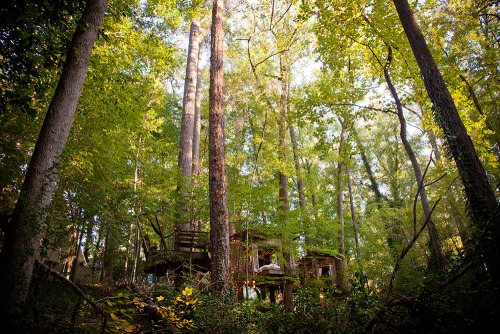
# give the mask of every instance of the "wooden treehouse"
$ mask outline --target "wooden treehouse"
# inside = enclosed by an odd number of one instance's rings
[[[263,299],[269,294],[271,302],[276,302],[276,291],[282,291],[286,282],[290,283],[296,279],[298,271],[302,282],[309,280],[320,279],[336,286],[336,271],[335,256],[314,252],[308,254],[302,258],[297,263],[291,255],[286,262],[282,250],[281,241],[250,230],[245,230],[231,235],[230,255],[232,276],[235,284],[238,288],[238,298],[243,300],[243,289],[247,286],[253,286],[259,297]],[[206,272],[211,269],[210,236],[208,232],[175,230],[167,236],[162,235],[161,250],[143,245],[146,252],[145,273],[155,274],[157,277],[166,276],[176,283],[180,283],[182,279],[182,273],[192,268],[197,271]],[[166,240],[172,241],[167,243]]]
[[[275,291],[283,289],[284,283],[293,279],[296,275],[296,264],[294,258],[290,256],[288,267],[281,255],[281,243],[280,241],[252,231],[245,230],[231,236],[231,264],[233,277],[234,281],[238,287],[239,294],[238,295],[239,299],[243,299],[243,290],[244,286],[249,285],[259,288],[259,293],[261,298],[265,298],[267,293],[269,293],[271,302],[275,302]]]
[[[168,275],[172,275],[175,279],[181,276],[183,270],[188,270],[190,266],[194,267],[197,271],[201,271],[205,272],[210,270],[211,264],[209,249],[210,240],[208,232],[204,232],[185,230],[174,230],[171,234],[161,237],[164,239],[172,237],[173,239],[169,247],[166,242],[162,242],[163,248],[159,250],[151,247],[146,254],[145,273],[149,273],[154,274],[158,277]]]
[[[336,286],[336,257],[331,255],[317,252],[310,252],[305,256],[300,259],[299,264],[299,269],[301,281],[305,281],[317,279],[329,282],[330,281],[333,286]]]

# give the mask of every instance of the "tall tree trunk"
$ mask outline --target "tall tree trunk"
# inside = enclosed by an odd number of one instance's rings
[[[75,256],[71,270],[70,280],[75,281],[80,259],[79,260],[81,246],[82,244],[83,237],[85,230],[86,220],[84,219],[82,223],[82,225],[78,234],[77,235],[76,243],[75,248]]]
[[[35,259],[39,248],[41,232],[47,213],[47,207],[52,196],[57,174],[57,167],[66,142],[87,71],[93,45],[102,21],[108,0],[89,0],[86,6],[71,42],[61,76],[52,99],[34,150],[22,188],[21,193],[15,207],[8,229],[0,258],[0,304],[0,314],[9,318],[8,314],[16,313],[21,309],[17,308],[25,303]]]
[[[136,274],[138,257],[138,252],[140,251],[139,236],[139,217],[141,209],[139,203],[136,203],[134,208],[135,214],[135,227],[133,253],[133,259],[130,278],[132,283],[134,283],[136,278]],[[137,196],[138,174],[138,161],[140,152],[140,148],[142,140],[139,137],[139,145],[135,156],[134,165],[134,184],[133,186],[134,192]]]
[[[110,231],[109,224],[106,229],[104,241],[104,249],[101,258],[101,264],[100,283],[104,283],[106,276],[106,265],[108,253],[109,237],[109,233]],[[101,232],[103,228],[104,227],[102,223],[101,225]]]
[[[93,234],[94,228],[94,217],[90,217],[91,221],[88,224],[86,228],[85,237],[85,241],[84,250],[83,254],[86,262],[89,263],[90,257],[90,245],[93,244],[94,240]]]
[[[227,191],[227,173],[225,155],[224,116],[223,83],[223,16],[224,0],[214,0],[212,14],[210,71],[209,114],[209,177],[211,245],[212,259],[211,281],[215,290],[221,291],[223,295],[229,296],[231,292],[230,283],[229,231],[228,220]]]
[[[101,247],[102,237],[103,235],[104,225],[101,223],[98,224],[99,228],[98,237],[96,242],[95,247],[93,254],[92,269],[92,278],[94,282],[96,279],[95,274],[96,266],[98,262],[97,259],[98,259],[99,251]],[[102,264],[102,254],[100,258]]]
[[[351,217],[353,225],[353,229],[355,240],[355,246],[356,258],[360,261],[359,244],[358,231],[357,227],[354,203],[353,193],[351,183],[351,175],[349,166],[346,166],[347,182],[349,194],[350,209],[351,213]]]
[[[107,222],[106,234],[105,239],[104,250],[102,258],[101,278],[101,282],[113,282],[114,253],[114,243],[111,226],[110,222]]]
[[[132,221],[129,226],[129,230],[128,232],[126,248],[125,252],[124,269],[124,277],[127,277],[128,264],[129,260],[129,255],[132,242],[132,236],[134,232],[134,224]]]
[[[310,162],[306,159],[305,162],[306,167],[307,171],[308,178],[310,181],[312,177],[311,170],[312,163]],[[313,188],[313,191],[311,195],[311,203],[313,208],[316,207],[316,196]],[[318,215],[316,210],[314,210],[314,211],[315,220],[318,220]]]
[[[316,200],[315,187],[312,183],[312,176],[311,171],[312,163],[307,159],[305,159],[304,164],[307,171],[307,179],[312,192],[311,197],[311,204],[313,209],[314,215],[314,220],[317,221],[319,219],[317,210],[315,210],[316,204]],[[303,227],[304,234],[304,240],[306,251],[306,256],[310,256],[311,254],[310,248],[315,246],[312,242],[311,235],[312,233],[310,224]]]
[[[178,167],[182,169],[182,177],[179,181],[178,190],[182,198],[179,210],[179,218],[176,224],[176,228],[182,230],[189,230],[190,226],[189,217],[190,210],[187,201],[187,186],[191,180],[193,164],[192,160],[193,154],[193,136],[195,117],[195,105],[197,85],[197,81],[199,46],[199,25],[197,21],[193,20],[190,29],[188,53],[184,91],[182,118],[181,117],[180,148],[178,163]]]
[[[399,157],[399,151],[400,149],[399,140],[396,134],[394,134],[394,150],[392,154],[394,157],[392,167],[390,158],[388,162],[389,171],[393,176],[389,178],[389,183],[390,189],[392,196],[392,200],[391,207],[401,207],[403,204],[400,193],[400,188],[401,186],[398,177],[400,168]]]
[[[428,132],[429,141],[433,150],[436,161],[437,164],[441,159],[441,155],[440,150],[437,144],[435,133],[431,131]]]
[[[457,109],[426,42],[407,0],[393,0],[405,32],[423,77],[425,87],[432,102],[436,108],[436,119],[442,128],[452,155],[459,171],[468,201],[470,211],[475,224],[480,235],[478,245],[478,251],[485,259],[488,271],[495,280],[500,280],[500,214],[498,210],[498,204],[484,169],[478,157],[472,142],[458,113]]]
[[[389,74],[388,68],[392,60],[392,51],[389,46],[389,50],[387,62],[384,68],[384,77],[395,102],[397,109],[397,114],[400,124],[400,134],[401,140],[412,165],[417,183],[417,189],[421,187],[419,195],[420,195],[421,202],[425,217],[427,220],[427,227],[429,232],[431,256],[429,267],[439,270],[444,270],[444,259],[438,233],[432,217],[431,210],[425,187],[423,185],[423,180],[420,167],[413,150],[407,139],[406,121],[403,112],[403,108]],[[414,234],[416,234],[416,224],[415,226]]]
[[[195,104],[195,109],[193,135],[192,165],[192,175],[194,176],[192,179],[193,187],[197,187],[195,176],[198,176],[200,171],[200,159],[199,155],[200,145],[201,121],[201,96],[202,92],[201,81],[201,64],[202,48],[202,44],[200,41],[199,46],[197,68],[197,82]],[[194,211],[197,205],[193,205],[193,221],[190,227],[194,230],[198,230],[200,227],[199,220]],[[194,197],[193,201],[198,201],[198,198]]]
[[[378,183],[376,180],[369,161],[366,155],[365,150],[363,146],[356,133],[355,134],[355,140],[363,162],[363,164],[368,175],[368,177],[370,181],[370,187],[374,193],[375,195],[375,201],[378,203],[382,202],[382,200],[386,201],[388,200],[386,196],[381,193],[379,189]]]
[[[64,176],[60,175],[60,182],[57,187],[56,192],[53,196],[54,196],[51,203],[50,213],[48,215],[48,219],[46,220],[45,231],[45,238],[49,238],[49,236],[51,232],[52,224],[54,220],[56,208],[60,198],[63,196],[64,188],[66,181],[65,179],[64,181]]]
[[[286,164],[286,109],[288,97],[288,69],[286,69],[280,56],[281,96],[279,106],[279,118],[278,122],[279,138],[279,156],[280,167],[278,172],[279,178],[279,200],[281,204],[280,206],[278,215],[284,228],[286,227],[287,214],[289,210],[287,187],[287,177],[284,171]],[[291,270],[290,266],[292,261],[291,255],[287,250],[282,254],[285,261],[284,267],[285,279],[283,290],[283,301],[284,305],[287,310],[292,310],[293,306],[293,283],[288,281],[288,280],[291,275]]]
[[[132,266],[131,271],[131,282],[135,284],[137,277],[137,268],[140,255],[140,242],[139,238],[140,230],[139,213],[138,212],[136,215],[135,223],[134,246],[134,250]],[[138,211],[139,212],[140,212],[140,207]]]
[[[193,127],[192,164],[192,175],[199,175],[200,164],[199,159],[200,140],[201,124],[201,95],[202,91],[201,80],[201,66],[202,48],[202,44],[200,41],[199,46],[197,68],[196,92],[195,103],[195,110]]]
[[[297,142],[294,129],[292,125],[290,125],[289,130],[295,164],[295,166],[297,177],[297,186],[299,201],[299,206],[302,211],[300,214],[302,226],[302,230],[305,231],[304,213],[305,207],[305,196],[303,188],[303,183],[302,174]],[[291,287],[284,291],[291,296],[287,296],[288,300],[293,300],[293,285],[289,284]],[[290,303],[286,304],[286,305],[290,311],[293,307],[293,305],[290,301]],[[307,233],[306,231],[305,236],[306,245],[308,240]],[[289,258],[291,261],[291,256]]]
[[[298,152],[298,147],[294,129],[293,126],[290,126],[289,129],[292,146],[295,165],[296,172],[297,176],[297,185],[299,200],[299,205],[303,210],[305,207],[305,195],[303,189],[303,181],[302,177],[300,160]]]
[[[346,133],[345,120],[341,122],[341,135],[339,147],[339,159],[337,173],[337,215],[340,227],[338,233],[338,240],[339,244],[338,247],[339,256],[335,259],[337,282],[339,290],[344,293],[347,292],[347,260],[345,248],[344,223],[344,215],[343,194],[342,190],[343,186],[343,174],[342,172],[344,168],[343,158]]]

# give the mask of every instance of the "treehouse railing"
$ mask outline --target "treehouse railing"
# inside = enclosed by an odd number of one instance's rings
[[[209,248],[209,236],[208,232],[190,231],[177,230],[175,233],[174,246],[174,250],[183,251],[193,252],[204,253],[208,252]]]

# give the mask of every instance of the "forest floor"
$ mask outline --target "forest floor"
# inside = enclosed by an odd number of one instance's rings
[[[358,275],[351,281],[349,293],[341,295],[332,287],[326,287],[319,282],[310,282],[306,284],[298,284],[294,294],[294,309],[288,312],[281,303],[279,293],[277,297],[278,303],[272,303],[268,300],[254,299],[237,302],[235,297],[230,300],[223,300],[200,282],[187,282],[180,287],[163,284],[143,285],[138,292],[131,288],[117,288],[115,284],[80,284],[80,289],[101,307],[104,315],[100,314],[63,282],[43,275],[34,279],[29,306],[15,332],[30,333],[230,333],[365,333],[488,333],[488,327],[500,314],[498,299],[498,288],[491,289],[481,284],[471,285],[461,290],[454,287],[451,291],[420,299],[400,298],[395,304],[383,307],[383,293],[372,288],[367,283],[366,276]]]

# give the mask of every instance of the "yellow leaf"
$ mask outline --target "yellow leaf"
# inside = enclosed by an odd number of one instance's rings
[[[110,314],[112,319],[114,320],[118,320],[119,318],[114,314],[112,313]]]
[[[133,300],[134,303],[137,303],[139,300],[138,296],[137,298],[136,296]]]
[[[188,287],[186,287],[182,292],[183,295],[188,296],[192,294],[193,289]]]
[[[177,297],[176,300],[182,302],[183,301],[181,297]]]
[[[158,296],[160,297],[156,297],[157,301],[161,301],[165,299],[164,298],[163,296]]]
[[[131,325],[127,327],[126,326],[125,331],[130,333],[133,332],[134,328],[135,330],[135,326],[133,325]]]

